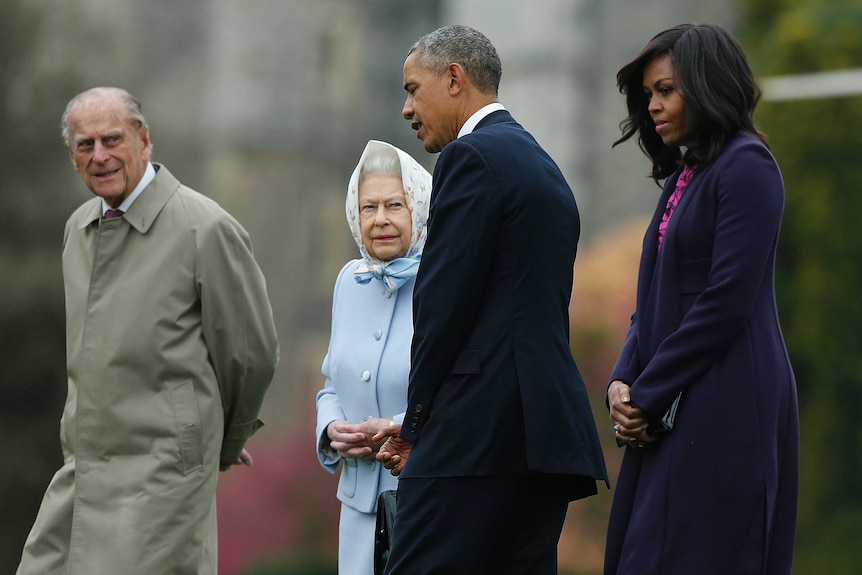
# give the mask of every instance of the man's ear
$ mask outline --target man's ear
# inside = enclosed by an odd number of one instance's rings
[[[71,148],[71,147],[68,148],[69,156],[70,160],[74,167],[75,171],[79,172],[81,171],[75,159],[75,157]]]
[[[147,126],[140,126],[138,129],[138,133],[143,145],[143,150],[145,153],[147,161],[150,155],[151,145],[149,137],[149,130]]]
[[[457,63],[451,63],[447,69],[448,77],[448,89],[451,96],[455,96],[461,93],[466,87],[470,80],[462,66]]]

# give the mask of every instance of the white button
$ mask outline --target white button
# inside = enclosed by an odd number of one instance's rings
[[[370,372],[366,370],[361,374],[361,378],[362,380],[367,382],[370,380],[371,376]]]
[[[373,335],[374,339],[376,340],[380,340],[382,336],[382,331],[380,330],[376,330]]]

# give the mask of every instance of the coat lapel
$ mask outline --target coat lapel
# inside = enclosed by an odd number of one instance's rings
[[[150,229],[158,215],[179,187],[180,183],[165,167],[156,164],[157,174],[155,178],[144,190],[131,206],[125,216],[126,220],[140,233],[145,234]]]
[[[156,218],[180,185],[179,181],[163,166],[155,164],[157,171],[156,177],[143,191],[133,203],[124,217],[134,229],[141,233],[145,233],[150,229]],[[102,205],[100,197],[90,200],[90,204],[84,211],[77,225],[78,230],[82,230],[101,218],[101,209]]]

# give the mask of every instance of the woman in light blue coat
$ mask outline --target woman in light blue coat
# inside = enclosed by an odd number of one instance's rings
[[[338,275],[334,289],[330,343],[322,368],[326,386],[317,394],[317,451],[320,464],[332,474],[343,461],[337,496],[342,503],[339,527],[338,574],[343,575],[372,575],[376,502],[380,491],[397,488],[397,481],[374,457],[383,442],[375,443],[370,440],[383,427],[403,420],[406,406],[412,334],[412,292],[425,239],[432,183],[430,174],[407,153],[386,143],[372,140],[367,145],[349,181],[346,203],[347,220],[362,257],[346,264]]]

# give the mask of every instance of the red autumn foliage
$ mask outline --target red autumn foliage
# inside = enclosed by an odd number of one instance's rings
[[[235,467],[221,475],[217,498],[219,521],[219,574],[224,575],[242,575],[253,566],[287,556],[296,562],[329,563],[335,566],[337,553],[337,532],[339,505],[335,497],[337,477],[329,474],[320,467],[314,452],[314,405],[312,401],[302,419],[277,437],[261,442],[255,438],[248,446],[254,461],[252,468]]]
[[[595,240],[579,254],[576,261],[573,293],[570,305],[571,343],[573,354],[592,397],[604,397],[608,377],[624,340],[635,305],[637,275],[643,235],[647,224],[642,220],[634,220],[617,228],[613,232]]]
[[[314,412],[312,396],[320,382],[312,377],[298,394],[307,408],[299,410],[300,418],[274,437],[256,437],[248,444],[255,461],[251,468],[235,468],[221,475],[218,493],[220,575],[241,575],[262,564],[282,562],[332,565],[334,573],[337,553],[338,502],[335,497],[338,476],[331,476],[320,467],[314,453]],[[590,393],[612,480],[619,466],[620,453],[614,444],[604,405],[604,394],[609,374],[625,335],[634,305],[638,261],[645,222],[635,221],[614,231],[613,235],[598,239],[580,253],[577,260],[570,313],[572,349]],[[601,486],[599,496],[571,504],[559,545],[560,572],[568,573],[600,573],[603,559],[606,522],[612,493]]]

